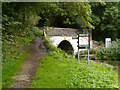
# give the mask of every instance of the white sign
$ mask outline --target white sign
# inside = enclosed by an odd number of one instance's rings
[[[110,47],[111,43],[111,38],[107,38],[105,39],[106,45],[106,47]]]
[[[80,47],[82,45],[88,46],[89,44],[89,37],[79,37],[79,43]]]

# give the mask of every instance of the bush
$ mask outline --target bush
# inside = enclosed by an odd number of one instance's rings
[[[82,55],[87,55],[88,54],[88,50],[81,50],[79,54]],[[95,54],[96,50],[94,49],[89,49],[89,54]],[[76,53],[75,57],[77,58],[78,57],[78,53]]]
[[[84,55],[88,54],[88,50],[81,50],[80,53],[80,55]],[[89,54],[95,54],[95,49],[89,49]]]
[[[43,31],[41,30],[37,27],[33,27],[33,32],[35,35],[39,35],[43,34]]]
[[[115,39],[117,40],[112,42],[110,47],[106,48],[99,48],[96,52],[96,56],[100,59],[106,59],[115,60],[119,60],[120,58],[120,46],[119,48],[120,44],[120,39]]]
[[[104,42],[102,41],[97,42],[101,45],[104,45]]]
[[[48,54],[54,56],[54,58],[61,57],[68,57],[67,53],[64,52],[66,51],[64,51],[59,48],[57,48],[49,42],[50,40],[49,41],[44,37],[42,37],[45,44],[47,48]]]

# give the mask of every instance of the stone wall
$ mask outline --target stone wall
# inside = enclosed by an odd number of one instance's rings
[[[77,44],[78,39],[72,39],[72,37],[77,37],[77,31],[76,33],[77,29],[67,28],[61,28],[51,27],[47,27],[44,29],[44,33],[49,34],[47,35],[51,35],[49,37],[52,42],[52,44],[56,46],[57,48],[58,46],[61,42],[65,40],[69,42],[72,46],[74,50],[74,56],[78,51],[78,46],[77,48],[78,42]],[[93,48],[92,43],[92,31],[90,31],[90,48]],[[77,30],[82,34],[82,30],[81,33],[80,30]],[[79,49],[82,50],[87,50],[85,49]],[[61,30],[62,32],[59,34],[59,33]],[[62,34],[64,33],[64,30],[66,34]],[[53,32],[56,31],[56,33]]]

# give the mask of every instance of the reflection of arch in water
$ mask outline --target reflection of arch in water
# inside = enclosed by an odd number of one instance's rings
[[[68,54],[74,54],[74,50],[70,42],[66,40],[64,40],[61,42],[60,43],[58,46],[58,49],[59,47],[62,51],[63,50]]]

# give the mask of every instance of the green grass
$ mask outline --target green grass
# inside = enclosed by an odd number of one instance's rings
[[[22,62],[23,61],[25,57],[29,55],[28,53],[23,52],[23,53],[20,54],[22,55],[16,56],[20,58],[12,57],[14,58],[10,58],[10,60],[5,63],[2,64],[2,87],[10,86],[11,84],[14,80],[12,78],[13,75],[15,75],[17,70],[19,70],[20,66],[21,66]]]
[[[113,71],[111,71],[112,67],[110,65],[97,63],[91,62],[90,61],[90,65],[88,65],[86,60],[82,60],[79,64],[77,61],[77,60],[70,58],[72,57],[64,58],[57,58],[57,59],[52,56],[46,55],[46,56],[41,58],[40,61],[38,69],[37,67],[36,75],[30,87],[31,88],[114,88],[118,86],[118,84],[117,73],[116,73]]]
[[[114,71],[113,70],[113,66],[103,63],[97,63],[92,61],[91,60],[89,65],[88,66],[87,60],[82,59],[79,64],[78,61],[72,57],[69,56],[64,52],[59,49],[53,48],[55,47],[50,46],[50,45],[44,38],[44,42],[45,42],[49,52],[48,53],[45,57],[41,57],[39,63],[39,65],[36,71],[36,75],[33,79],[33,81],[29,88],[118,88],[118,74]]]
[[[18,73],[16,73],[20,68],[21,64],[22,65],[24,58],[28,56],[29,55],[31,55],[25,50],[27,50],[24,46],[28,45],[26,46],[30,45],[30,40],[31,42],[34,37],[32,36],[28,37],[30,36],[24,37],[20,37],[16,36],[13,40],[13,38],[8,38],[12,40],[10,41],[11,40],[6,40],[6,38],[3,42],[3,46],[2,50],[3,50],[2,67],[2,86],[3,88],[6,87],[10,86],[14,80],[13,81],[12,76],[16,75]]]
[[[118,80],[118,87],[120,90],[120,77]]]

